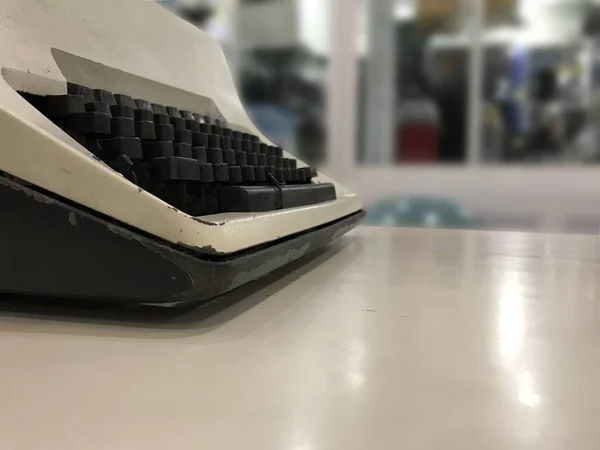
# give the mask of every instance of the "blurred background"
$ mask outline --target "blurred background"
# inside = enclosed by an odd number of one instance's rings
[[[600,231],[600,0],[172,0],[159,2],[221,41],[241,97],[255,124],[273,141],[342,182],[362,197],[367,207],[369,223],[379,225],[566,232],[596,234]]]

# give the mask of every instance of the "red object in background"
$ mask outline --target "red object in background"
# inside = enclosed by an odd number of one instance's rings
[[[425,163],[438,161],[438,126],[434,123],[418,123],[406,123],[398,125],[397,130],[397,139],[396,156],[398,161],[416,163]]]

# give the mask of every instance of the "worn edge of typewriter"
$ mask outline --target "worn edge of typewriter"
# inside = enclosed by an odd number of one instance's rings
[[[3,244],[3,249],[11,258],[3,258],[0,267],[0,284],[4,293],[51,297],[72,298],[174,307],[210,300],[269,273],[305,255],[337,238],[352,229],[364,215],[363,211],[266,245],[223,257],[207,257],[182,246],[176,246],[87,211],[5,176],[0,176],[0,201],[10,212],[0,222],[0,234],[12,237]]]
[[[362,203],[342,185],[335,183],[338,199],[334,201],[297,208],[261,213],[227,213],[198,217],[189,216],[128,181],[105,164],[39,112],[25,100],[6,79],[7,74],[11,81],[42,80],[53,85],[58,82],[25,72],[3,68],[0,89],[6,99],[14,99],[14,114],[0,107],[0,119],[11,128],[10,139],[23,146],[44,148],[44,152],[37,154],[37,165],[28,164],[29,156],[16,153],[0,152],[0,166],[6,173],[63,196],[67,195],[74,202],[102,214],[128,218],[128,225],[176,243],[181,242],[198,251],[217,255],[230,254],[244,249],[263,244],[318,226],[326,221],[336,220],[362,210]],[[91,186],[104,186],[106,198],[117,198],[121,201],[107,203],[90,191]],[[315,182],[333,182],[329,178],[320,173]],[[190,226],[191,222],[205,226],[201,233]],[[141,215],[157,218],[153,221],[138,221]],[[244,237],[235,231],[242,225],[246,227]],[[130,206],[135,201],[137,213],[132,216]],[[286,231],[272,236],[272,229]],[[31,114],[33,121],[23,120]],[[162,223],[173,224],[166,229]],[[270,227],[264,227],[266,218]],[[288,153],[284,152],[285,156],[294,157]],[[299,166],[303,166],[302,161],[298,160]],[[220,245],[212,247],[215,242]]]
[[[63,193],[67,193],[72,201],[97,213],[120,217],[131,217],[130,205],[136,204],[137,217],[153,217],[153,221],[130,221],[127,225],[175,243],[182,243],[198,252],[219,255],[231,254],[237,251],[268,243],[283,237],[320,225],[325,217],[335,220],[352,214],[363,208],[353,194],[345,194],[342,186],[336,183],[336,189],[342,189],[342,196],[338,195],[338,200],[299,208],[262,213],[224,213],[210,216],[192,217],[161,201],[149,193],[129,182],[56,127],[54,133],[60,132],[62,139],[58,139],[32,123],[28,123],[0,107],[0,118],[11,130],[10,139],[18,142],[19,146],[42,147],[45,151],[38,154],[37,164],[26,164],[28,156],[17,152],[0,152],[0,167],[8,174],[64,197]],[[93,187],[102,184],[105,197],[119,200],[111,203],[98,204],[99,196],[83,196],[84,191],[93,189],[87,184],[94,179]],[[20,105],[26,106],[30,111],[50,122],[38,112],[8,85],[7,95],[14,95]],[[291,232],[273,235],[272,230],[281,228],[280,219]],[[234,231],[242,225],[246,226],[242,246],[238,241],[242,236]],[[295,215],[299,211],[303,211],[302,217],[296,217],[293,224],[289,223],[288,215]],[[202,230],[193,228],[193,224],[203,226]],[[330,180],[320,174],[321,181]],[[272,228],[264,226],[267,219]],[[220,246],[212,247],[215,242]]]

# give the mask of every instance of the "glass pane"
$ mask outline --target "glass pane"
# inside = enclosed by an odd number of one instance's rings
[[[470,57],[469,35],[467,31],[470,10],[459,0],[374,0],[365,2],[366,29],[364,49],[360,56],[361,86],[361,102],[359,122],[360,135],[358,157],[359,163],[393,165],[409,163],[415,164],[465,163],[467,154],[469,57]]]
[[[487,26],[484,34],[485,50],[485,67],[482,160],[491,163],[594,163],[600,159],[600,136],[597,131],[599,114],[598,91],[600,53],[598,47],[600,7],[586,0],[487,0]]]

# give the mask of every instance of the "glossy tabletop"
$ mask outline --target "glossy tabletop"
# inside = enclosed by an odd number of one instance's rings
[[[360,228],[328,247],[217,302],[181,317],[163,320],[4,304],[0,313],[0,448],[9,450],[34,449],[78,450],[249,449],[266,450],[385,449],[596,449],[600,440],[600,267],[598,238],[590,236]]]

